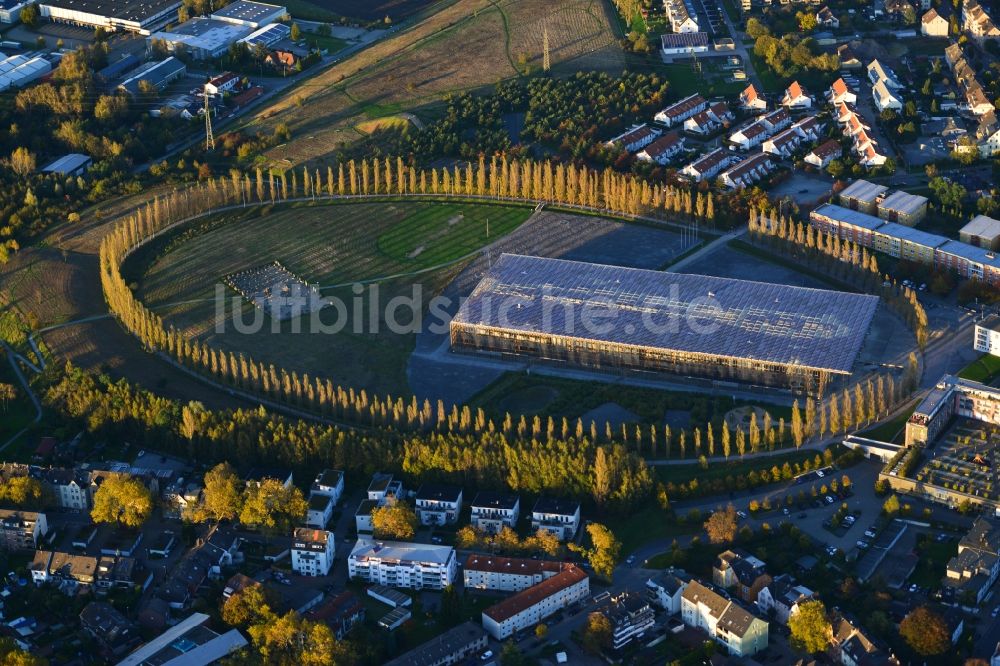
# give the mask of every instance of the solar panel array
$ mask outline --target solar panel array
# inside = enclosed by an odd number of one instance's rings
[[[878,298],[873,296],[716,277],[645,270],[538,257],[504,254],[495,262],[453,319],[453,326],[467,325],[555,335],[586,340],[806,367],[849,374],[877,308]]]

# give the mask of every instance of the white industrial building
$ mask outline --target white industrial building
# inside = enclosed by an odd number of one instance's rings
[[[293,533],[293,537],[291,553],[292,571],[304,576],[327,576],[333,563],[335,550],[335,539],[333,533],[322,529],[296,528]]]
[[[92,163],[92,158],[87,155],[76,153],[70,153],[59,158],[42,168],[42,173],[49,173],[67,176],[79,176],[86,172],[86,171]]]
[[[255,30],[264,26],[281,21],[288,13],[286,7],[246,0],[237,0],[212,13],[211,18],[221,21],[248,27]]]
[[[223,21],[212,18],[197,17],[183,23],[168,31],[160,31],[149,36],[148,41],[151,45],[155,41],[163,44],[170,52],[185,51],[197,60],[213,59],[224,55],[231,45],[248,36],[254,29],[245,25]]]
[[[172,21],[176,21],[181,4],[180,0],[45,0],[38,5],[41,16],[52,21],[93,28],[101,28],[111,31],[127,31],[147,35]]]
[[[14,24],[20,22],[20,11],[30,4],[30,0],[0,0],[0,23],[7,24]]]
[[[146,81],[159,91],[164,90],[170,83],[186,74],[186,65],[178,59],[171,56],[162,61],[147,63],[133,71],[118,87],[130,95],[134,96],[138,94],[140,90],[139,85],[141,81]]]
[[[280,41],[290,38],[291,28],[284,24],[277,23],[265,25],[259,28],[245,37],[239,40],[241,42],[251,46],[258,44],[269,47]]]
[[[381,541],[360,537],[348,559],[349,578],[397,588],[441,590],[453,583],[457,570],[456,556],[453,547],[414,543]]]

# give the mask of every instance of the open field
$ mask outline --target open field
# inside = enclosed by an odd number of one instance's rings
[[[268,156],[274,164],[296,164],[325,160],[340,142],[350,142],[359,138],[358,123],[409,110],[432,110],[448,93],[478,89],[541,67],[543,34],[547,28],[554,73],[570,74],[581,69],[601,69],[620,74],[625,65],[605,3],[600,0],[564,0],[558,4],[541,0],[468,0],[445,7],[414,26],[391,35],[358,54],[306,80],[248,121],[248,131],[271,131],[278,122],[288,124],[293,139],[269,151]]]
[[[392,201],[377,203],[353,203],[298,207],[263,208],[214,218],[155,247],[143,256],[152,262],[141,267],[142,257],[127,268],[140,283],[139,296],[178,329],[222,347],[301,372],[326,376],[352,387],[409,394],[405,376],[406,359],[413,347],[413,331],[390,331],[384,312],[366,290],[365,299],[354,299],[353,282],[375,282],[382,306],[395,296],[410,296],[414,287],[420,288],[420,311],[465,265],[463,258],[518,227],[531,213],[531,207]],[[325,325],[344,324],[342,331],[334,333],[310,333],[309,317],[279,324],[267,319],[257,332],[241,333],[229,323],[221,334],[215,330],[216,304],[213,297],[223,275],[278,260],[298,277],[323,287],[323,297],[339,298],[345,305],[343,320],[337,307],[324,308],[319,317]],[[226,289],[227,312],[239,308],[246,322],[255,318],[252,308]],[[411,324],[409,311],[403,309],[397,318],[402,325]],[[375,309],[379,328],[373,330],[369,322],[370,310]],[[361,318],[353,309],[363,301]],[[485,235],[488,218],[490,236]]]
[[[434,0],[376,0],[372,1],[360,0],[300,0],[301,4],[306,6],[313,5],[325,10],[342,16],[370,21],[375,20],[380,20],[387,16],[394,21],[400,20],[433,3]]]

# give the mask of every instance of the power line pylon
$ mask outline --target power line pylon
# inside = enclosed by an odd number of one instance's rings
[[[550,51],[548,31],[547,30],[547,25],[543,30],[543,72],[549,72],[551,64],[550,59]]]
[[[203,96],[204,98],[204,110],[206,130],[206,150],[214,150],[215,144],[211,120],[211,113],[209,105],[209,96],[206,83]]]

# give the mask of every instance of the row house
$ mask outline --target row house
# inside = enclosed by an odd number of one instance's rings
[[[462,568],[465,589],[485,590],[507,592],[519,592],[535,585],[561,572],[568,565],[557,561],[501,557],[477,554],[470,554]]]
[[[701,95],[696,93],[685,98],[667,107],[655,114],[654,120],[667,126],[672,127],[679,124],[698,113],[708,108],[708,103]]]
[[[785,130],[765,141],[762,146],[762,152],[768,154],[773,155],[779,158],[790,158],[805,139],[802,135],[793,128]]]
[[[720,178],[727,187],[734,189],[741,189],[761,180],[773,171],[775,165],[770,155],[766,153],[758,153],[741,162],[727,171],[723,172]]]
[[[771,112],[761,117],[730,136],[729,140],[740,149],[745,150],[755,147],[774,134],[792,125],[791,117],[786,109],[782,108]]]
[[[805,156],[804,161],[809,164],[821,169],[827,167],[832,161],[841,157],[843,150],[838,140],[830,139],[812,150]]]
[[[709,180],[715,177],[725,168],[741,160],[740,156],[734,152],[725,148],[718,148],[702,156],[682,169],[681,174],[697,182]]]
[[[536,502],[532,510],[531,523],[532,531],[544,530],[552,534],[562,541],[568,541],[574,538],[580,526],[580,503],[576,501],[553,498],[540,497]]]
[[[893,92],[888,86],[885,81],[880,80],[873,85],[872,90],[873,100],[876,107],[880,112],[890,109],[898,111],[902,110],[903,103]]]
[[[348,559],[348,573],[350,579],[397,588],[442,590],[453,584],[457,569],[456,553],[452,547],[417,543],[378,541],[362,537],[357,541]]]
[[[723,588],[733,588],[741,599],[749,603],[755,603],[760,590],[770,583],[772,579],[767,573],[765,562],[740,549],[725,551],[718,556],[713,567],[713,584]]]
[[[731,656],[742,657],[751,656],[767,648],[768,642],[768,623],[745,609],[733,601],[722,596],[697,581],[691,581],[685,588],[681,596],[681,617],[683,622],[690,627],[704,630],[708,636],[725,647]]]
[[[773,613],[774,617],[783,625],[787,626],[789,618],[797,612],[803,603],[816,598],[815,592],[797,583],[793,577],[788,574],[782,574],[777,576],[759,592],[756,604],[763,613]]]
[[[643,161],[653,162],[662,166],[667,164],[674,157],[684,151],[684,143],[678,132],[669,132],[654,141],[645,148],[636,154],[637,159]]]
[[[416,513],[421,525],[443,525],[457,523],[463,504],[463,490],[459,487],[441,484],[423,484],[416,493],[415,500]]]
[[[697,20],[697,14],[687,0],[663,0],[665,14],[673,33],[682,34],[699,32],[699,26]]]
[[[961,46],[956,43],[948,47],[945,53],[946,59],[952,71],[955,82],[965,98],[964,106],[968,111],[977,116],[984,116],[994,112],[994,108],[987,97],[980,83],[974,70],[965,57]]]
[[[874,85],[880,82],[884,83],[890,90],[899,90],[904,87],[893,70],[876,59],[869,63],[867,67],[867,71],[870,83]]]
[[[811,96],[807,94],[804,88],[797,81],[793,81],[786,90],[782,98],[781,105],[789,109],[802,109],[811,108],[813,100]]]
[[[710,134],[732,120],[734,116],[725,102],[719,102],[712,105],[707,109],[693,116],[685,121],[683,126],[684,130],[695,134],[704,135]]]
[[[641,124],[633,127],[619,135],[606,142],[605,146],[612,147],[622,147],[629,152],[634,152],[648,145],[661,134],[660,130],[651,127],[645,124]]]
[[[859,623],[839,613],[832,620],[831,652],[836,662],[844,666],[896,666],[900,663],[887,646],[876,638],[866,633]]]
[[[976,140],[979,153],[983,158],[988,158],[1000,152],[1000,124],[993,110],[988,113],[980,116],[978,125],[974,136]]]
[[[353,628],[362,624],[366,617],[365,607],[355,594],[349,590],[345,590],[307,611],[304,616],[307,620],[324,623],[332,630],[338,640],[343,640]]]
[[[522,630],[536,625],[552,615],[590,595],[589,578],[585,572],[573,565],[567,565],[563,571],[492,606],[482,612],[482,626],[495,640],[502,641]]]
[[[852,91],[843,78],[838,78],[831,86],[826,95],[829,102],[835,106],[842,104],[856,104],[857,100],[857,95]]]
[[[767,102],[758,92],[752,83],[740,94],[739,100],[741,108],[752,113],[761,113],[767,110]]]
[[[76,594],[78,590],[90,588],[94,584],[98,561],[96,557],[43,550],[37,550],[29,567],[34,585],[53,584],[57,586],[67,594],[72,595]]]
[[[981,42],[987,40],[1000,38],[1000,32],[990,16],[976,0],[964,0],[961,13],[963,30],[969,34],[975,40]]]
[[[477,529],[489,534],[495,534],[501,531],[504,527],[515,528],[520,516],[520,503],[518,495],[511,493],[505,493],[489,491],[481,491],[476,494],[471,506],[471,524]]]
[[[47,518],[45,513],[17,510],[0,509],[0,547],[7,551],[22,550],[35,550],[48,531]]]

